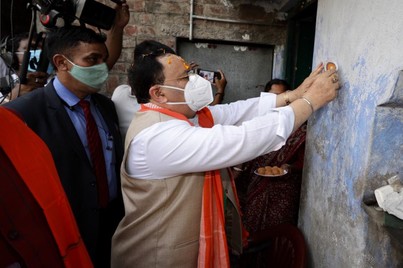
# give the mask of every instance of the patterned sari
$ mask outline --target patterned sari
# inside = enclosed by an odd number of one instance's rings
[[[243,214],[243,222],[247,230],[252,234],[258,231],[263,230],[282,223],[290,223],[296,225],[298,216],[300,191],[303,160],[303,156],[305,148],[306,124],[304,124],[289,137],[286,143],[281,149],[259,157],[243,164],[240,172],[236,178],[236,184],[241,207]],[[254,172],[258,167],[269,166],[281,166],[284,164],[288,164],[292,166],[291,170],[285,175],[280,177],[263,177],[255,174]]]

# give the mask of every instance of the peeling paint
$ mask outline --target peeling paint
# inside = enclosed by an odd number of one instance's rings
[[[390,176],[394,174],[403,174],[403,74],[399,74],[402,68],[403,20],[396,20],[403,12],[403,2],[399,0],[390,1],[386,4],[379,1],[319,0],[315,43],[314,62],[319,62],[325,59],[334,59],[339,64],[339,75],[342,82],[342,87],[336,100],[318,111],[309,120],[300,213],[300,223],[306,236],[313,256],[311,267],[403,267],[402,251],[384,229],[376,226],[363,209],[363,197],[365,193],[370,193]]]

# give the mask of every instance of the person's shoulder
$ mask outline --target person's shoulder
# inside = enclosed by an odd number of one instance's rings
[[[92,95],[91,93],[91,98],[92,98],[98,101],[112,102],[110,98],[104,94],[100,93],[93,93]]]
[[[114,101],[118,100],[122,98],[126,98],[130,96],[131,94],[131,87],[128,85],[124,84],[117,87],[116,88],[113,92],[112,97],[111,96],[112,101]]]
[[[6,76],[9,69],[2,57],[0,57],[0,76],[1,78]]]
[[[38,88],[33,91],[26,94],[4,104],[4,106],[9,107],[16,107],[14,108],[21,107],[35,105],[37,105],[42,102],[45,98],[45,88]]]
[[[98,105],[105,107],[113,107],[114,109],[114,104],[110,97],[107,96],[103,94],[99,93],[95,93],[91,95],[91,97],[97,104]]]

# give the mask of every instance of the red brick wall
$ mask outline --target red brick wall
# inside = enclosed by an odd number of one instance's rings
[[[276,7],[266,1],[253,1],[231,0],[194,0],[194,15],[230,20],[243,21],[243,23],[224,22],[198,19],[193,19],[192,39],[199,39],[233,41],[277,45],[286,44],[286,24],[284,19],[276,19],[281,15],[274,11]],[[129,23],[125,28],[122,54],[119,60],[111,71],[109,80],[106,89],[106,94],[110,96],[117,85],[127,83],[126,70],[130,66],[133,50],[136,44],[147,39],[154,39],[176,49],[176,37],[182,37],[189,38],[190,28],[190,0],[127,0],[130,9],[131,17]],[[243,40],[242,35],[249,34],[249,40]],[[103,0],[107,5],[112,2]]]

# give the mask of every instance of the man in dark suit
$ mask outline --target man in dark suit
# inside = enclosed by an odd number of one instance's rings
[[[33,131],[41,137],[50,149],[62,184],[68,198],[84,241],[92,260],[96,267],[110,267],[110,249],[111,239],[116,227],[123,215],[123,206],[120,188],[119,171],[123,150],[121,137],[118,126],[118,120],[114,105],[110,99],[98,93],[108,76],[108,68],[106,64],[108,53],[104,37],[89,29],[77,26],[70,26],[54,29],[49,33],[46,42],[49,59],[56,71],[56,77],[46,86],[6,104],[7,107],[16,111]]]

